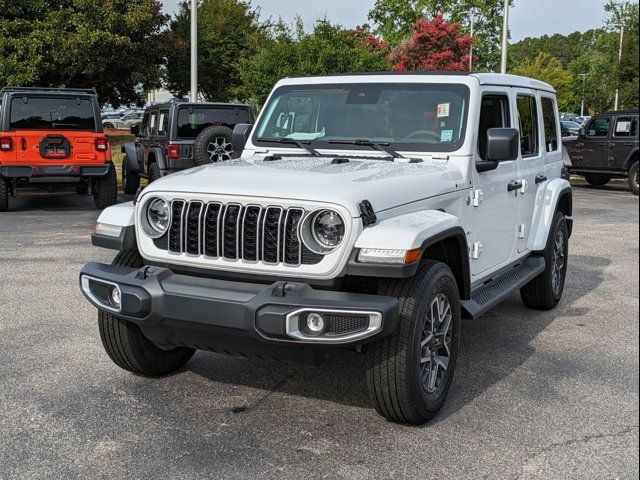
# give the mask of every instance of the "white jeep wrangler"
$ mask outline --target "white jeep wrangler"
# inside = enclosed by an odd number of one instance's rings
[[[368,356],[367,379],[371,399],[378,412],[393,421],[423,424],[441,408],[450,389],[459,349],[462,318],[476,318],[518,291],[527,307],[546,310],[555,307],[563,294],[572,221],[572,193],[564,168],[556,95],[550,85],[522,77],[492,74],[408,74],[368,74],[286,79],[276,85],[254,127],[236,126],[234,144],[246,145],[240,159],[186,170],[160,179],[139,193],[134,202],[105,209],[92,236],[94,245],[120,250],[112,265],[89,263],[82,270],[79,283],[86,298],[99,309],[100,334],[107,353],[118,366],[141,375],[162,376],[183,366],[197,349],[315,363],[340,348],[355,348]]]

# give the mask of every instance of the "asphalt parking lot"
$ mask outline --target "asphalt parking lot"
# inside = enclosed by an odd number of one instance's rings
[[[575,225],[565,297],[557,310],[546,313],[527,311],[516,296],[478,321],[464,323],[462,350],[451,395],[442,413],[422,428],[395,425],[378,416],[367,399],[362,356],[346,352],[318,369],[198,352],[181,372],[166,378],[150,380],[125,373],[110,362],[99,341],[95,310],[82,298],[76,278],[85,261],[110,261],[114,253],[90,246],[89,233],[98,214],[88,196],[35,194],[12,201],[10,213],[0,214],[0,479],[27,478],[314,478],[561,479],[638,479],[638,377],[639,373],[638,282],[638,199],[620,185],[599,189],[575,187]]]

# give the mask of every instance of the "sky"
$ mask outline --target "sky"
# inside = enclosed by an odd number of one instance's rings
[[[515,0],[515,5],[510,12],[511,42],[518,41],[526,37],[557,33],[566,34],[576,31],[583,31],[601,26],[605,16],[603,8],[605,0]],[[307,29],[318,19],[326,17],[333,23],[338,23],[350,28],[368,22],[367,14],[374,4],[374,0],[324,0],[320,2],[308,0],[252,0],[252,5],[260,7],[262,18],[281,17],[290,23],[297,14],[301,16]],[[165,12],[171,14],[175,11],[180,0],[162,0]]]

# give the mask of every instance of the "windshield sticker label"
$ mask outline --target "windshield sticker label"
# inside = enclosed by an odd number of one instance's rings
[[[443,104],[438,104],[437,109],[437,117],[439,118],[444,117],[448,117],[449,115],[450,107],[450,103],[441,103]]]
[[[442,130],[441,133],[441,137],[440,141],[443,142],[451,142],[453,138],[453,130]]]

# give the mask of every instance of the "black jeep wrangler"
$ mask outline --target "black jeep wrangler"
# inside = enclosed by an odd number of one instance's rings
[[[145,110],[142,123],[131,127],[131,133],[136,136],[136,141],[124,143],[122,150],[125,155],[122,164],[122,181],[123,191],[128,194],[134,194],[139,187],[141,178],[146,178],[149,182],[173,172],[199,165],[227,160],[234,158],[234,147],[232,143],[233,128],[238,124],[252,124],[254,120],[251,106],[240,104],[173,102],[153,105]]]
[[[613,178],[628,178],[630,188],[636,196],[639,192],[638,168],[639,152],[639,141],[638,132],[639,110],[625,110],[599,114],[593,117],[586,127],[581,130],[571,153],[571,165],[569,169],[570,173],[583,175],[588,183],[595,186],[601,186],[606,184]]]

